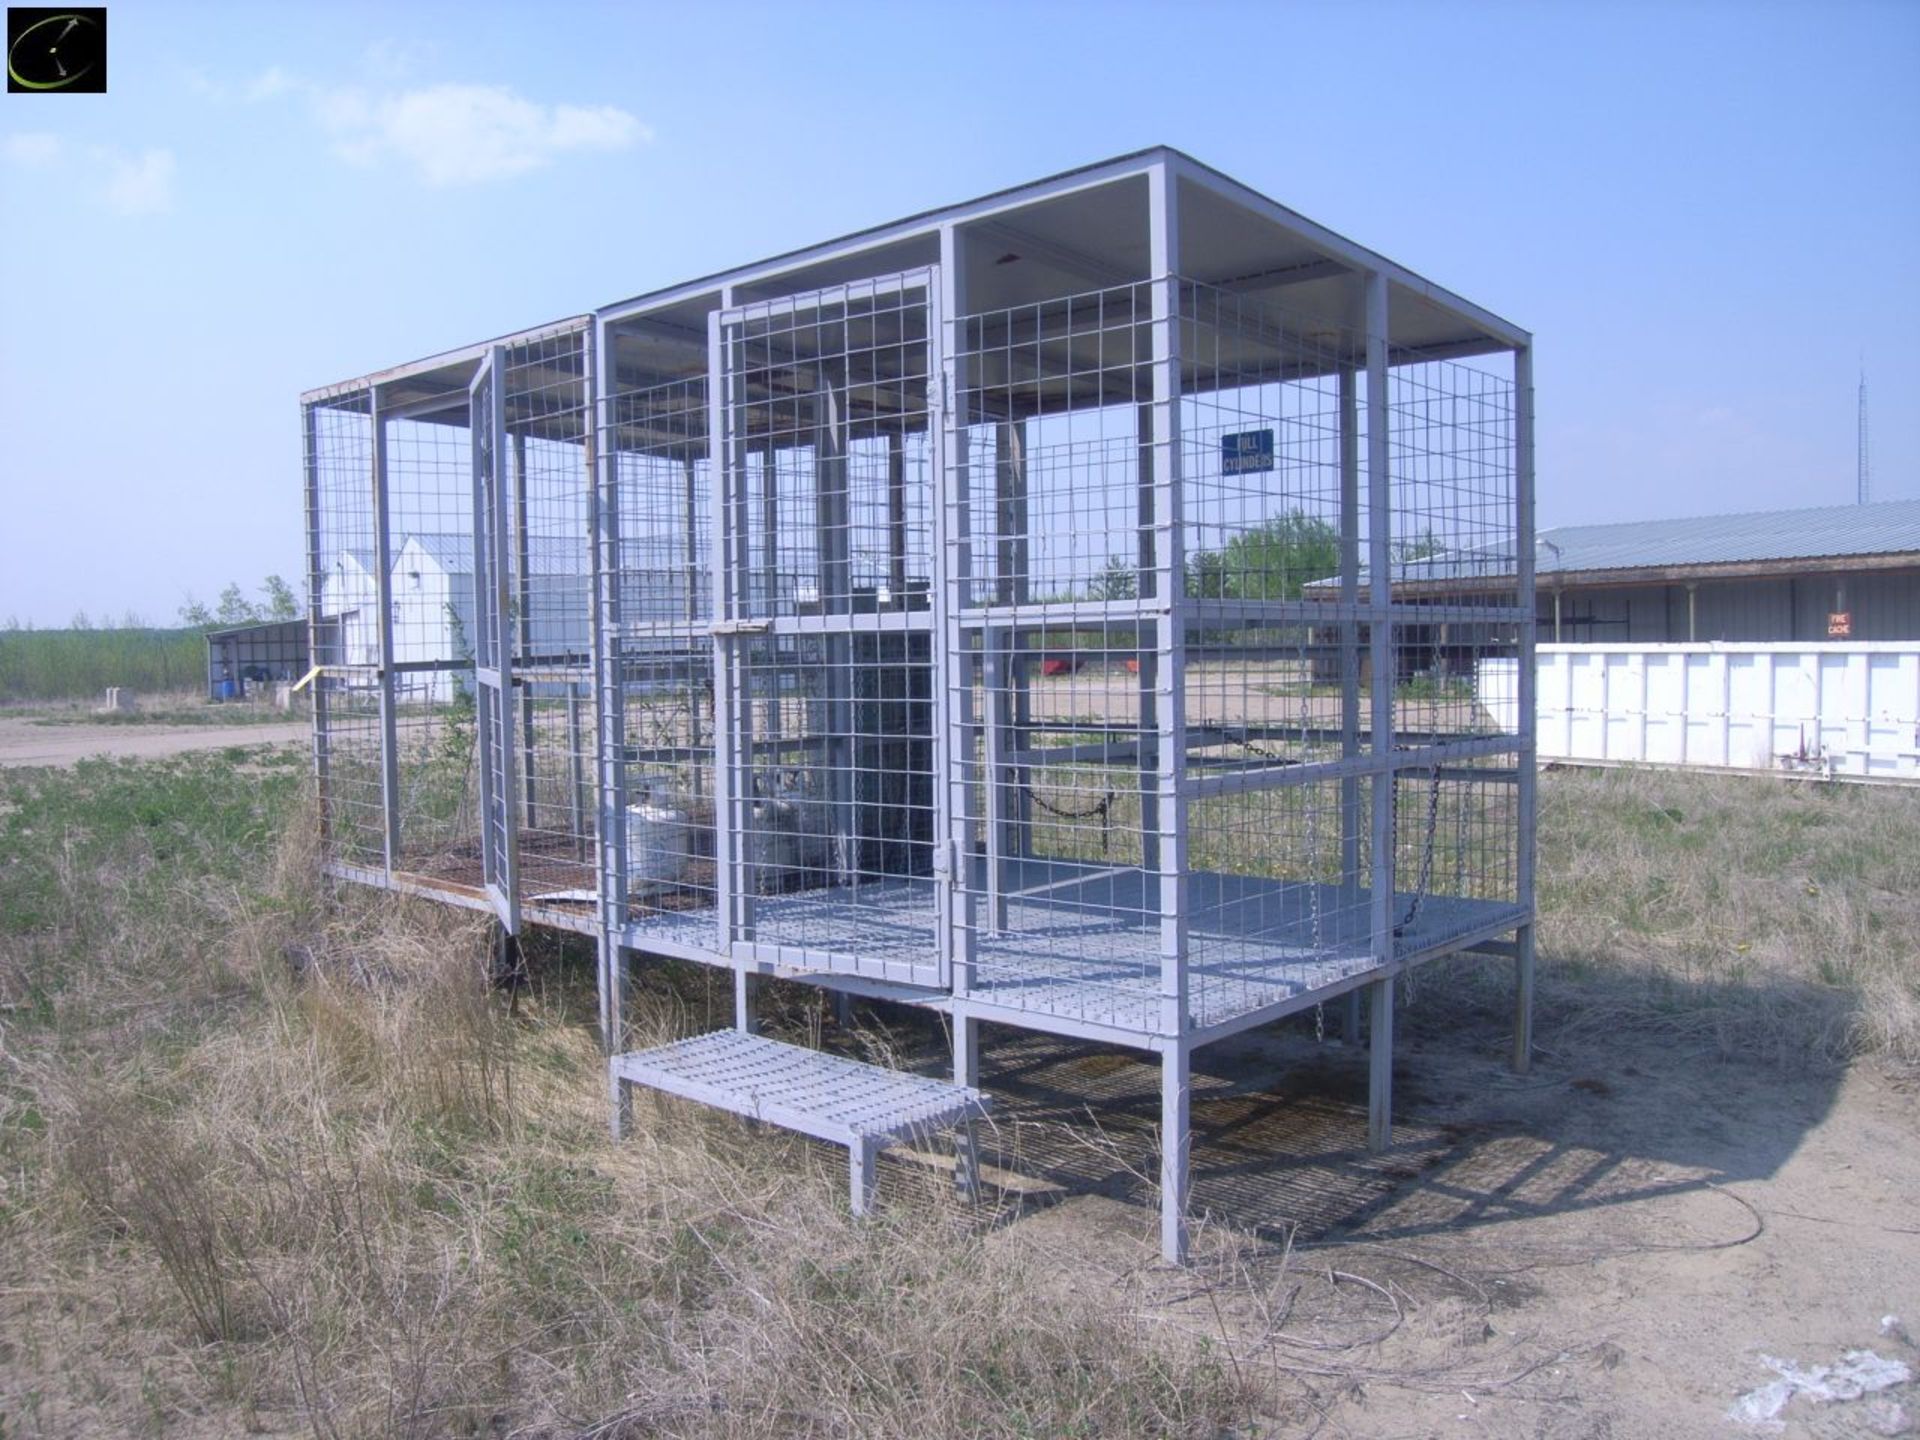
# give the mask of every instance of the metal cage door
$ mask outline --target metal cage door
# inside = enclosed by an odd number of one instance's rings
[[[934,513],[942,459],[937,271],[928,268],[740,306],[718,313],[711,331],[719,604],[715,619],[723,944],[738,961],[943,989],[951,973],[942,939],[944,808],[937,779],[943,769]]]
[[[516,782],[510,593],[509,508],[505,458],[504,351],[496,346],[483,358],[469,389],[472,450],[473,543],[473,654],[480,779],[481,858],[484,890],[502,924],[511,935],[519,930]]]

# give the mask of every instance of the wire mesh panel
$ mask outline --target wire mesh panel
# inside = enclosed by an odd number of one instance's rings
[[[1208,286],[1183,287],[1182,480],[1187,547],[1186,791],[1192,913],[1188,966],[1197,1024],[1270,1004],[1282,984],[1337,977],[1513,919],[1518,832],[1512,738],[1500,734],[1475,685],[1478,660],[1518,653],[1513,587],[1516,521],[1510,384],[1495,374],[1393,352],[1382,405],[1367,405],[1364,346],[1345,332],[1302,325],[1283,311]],[[1386,595],[1374,597],[1366,564],[1375,522],[1360,481],[1369,413],[1386,415],[1390,474]],[[1392,897],[1381,929],[1371,831],[1374,791],[1386,786]],[[1389,606],[1391,644],[1375,647],[1376,598]],[[1421,583],[1440,575],[1481,580],[1478,593]],[[1391,734],[1375,736],[1376,698],[1387,704]],[[1458,744],[1490,736],[1482,752]]]
[[[624,390],[611,398],[605,431],[612,458],[606,512],[612,517],[615,622],[609,640],[615,656],[621,733],[612,738],[624,807],[625,872],[619,879],[628,930],[637,944],[671,940],[720,957],[714,836],[715,798],[711,540],[712,485],[706,376]]]
[[[331,858],[362,866],[384,864],[384,806],[381,777],[381,737],[378,685],[379,567],[374,524],[372,395],[369,388],[357,388],[305,406],[309,560],[308,593],[313,665],[322,669],[313,679],[316,770],[324,833]]]
[[[508,631],[513,655],[514,783],[519,877],[525,903],[567,907],[585,922],[594,900],[593,848],[595,806],[590,788],[596,747],[592,695],[590,504],[593,484],[586,333],[577,325],[520,338],[504,348],[502,373],[508,488],[504,537],[508,575]]]
[[[1477,659],[1517,653],[1511,386],[1495,374],[1396,353],[1382,407],[1390,430],[1392,573],[1387,579],[1391,737],[1375,734],[1375,623],[1365,566],[1375,524],[1362,481],[1367,443],[1366,353],[1361,338],[1219,288],[1180,280],[1171,317],[1148,283],[966,318],[958,325],[963,468],[949,496],[948,562],[959,612],[952,701],[955,802],[966,863],[956,906],[970,995],[994,1004],[1148,1033],[1221,1024],[1513,916],[1517,833],[1512,746],[1474,689]],[[1388,936],[1380,935],[1371,831],[1375,789],[1385,786],[1396,862]],[[1414,593],[1408,577],[1436,569],[1508,578],[1506,594]],[[1165,1006],[1169,945],[1176,947],[1187,1008],[1171,1021]],[[1178,405],[1163,390],[1166,364],[1178,365]],[[1168,895],[1185,903],[1170,941]]]
[[[755,956],[805,951],[795,964],[935,984],[944,973],[935,931],[932,647],[932,276],[916,272],[728,311],[719,320],[725,474],[725,703],[733,839],[729,933]]]
[[[956,327],[958,469],[946,496],[948,593],[958,612],[951,663],[952,783],[961,853],[955,944],[965,953],[968,993],[999,1004],[1131,1029],[1157,1030],[1162,961],[1160,740],[1165,586],[1175,557],[1159,484],[1171,442],[1165,408],[1156,408],[1151,360],[1169,322],[1154,319],[1153,286],[1137,284],[963,318]]]
[[[1408,897],[1396,921],[1396,940],[1404,951],[1432,947],[1470,931],[1489,909],[1518,905],[1517,859],[1521,845],[1513,720],[1502,717],[1504,689],[1497,681],[1519,652],[1521,627],[1531,623],[1532,598],[1519,593],[1514,387],[1509,377],[1479,367],[1408,354],[1390,372],[1388,407],[1395,541],[1391,548],[1394,714],[1398,766],[1392,807],[1397,893]]]
[[[449,410],[383,416],[385,486],[389,516],[391,618],[394,661],[394,725],[399,813],[397,867],[410,874],[480,884],[479,779],[473,675],[476,629],[473,583],[473,460],[467,399],[463,393]]]
[[[483,886],[510,931],[518,929],[518,899],[515,857],[517,846],[512,646],[506,624],[510,577],[506,536],[508,506],[501,351],[496,347],[482,362],[470,388],[473,501],[474,658],[481,803],[481,849]]]

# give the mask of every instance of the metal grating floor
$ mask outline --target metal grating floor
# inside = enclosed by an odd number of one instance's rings
[[[978,1091],[732,1030],[722,1030],[647,1050],[615,1056],[610,1064],[616,1077],[849,1147],[947,1128],[986,1113],[989,1101]]]
[[[996,932],[983,926],[987,904],[981,902],[974,980],[964,998],[1140,1035],[1161,1034],[1159,931],[1154,905],[1157,879],[1137,869],[1029,859],[1009,862],[1006,924]],[[1336,988],[1376,969],[1367,926],[1369,891],[1197,871],[1189,876],[1189,1009],[1196,1028],[1207,1028]],[[824,889],[757,898],[758,929],[819,950],[845,950],[862,958],[860,973],[886,979],[885,964],[923,959],[935,942],[926,918],[933,905],[933,881],[902,878],[849,889]],[[1398,892],[1393,913],[1414,918],[1402,927],[1398,947],[1405,958],[1426,958],[1469,936],[1524,922],[1524,912],[1511,902],[1428,895],[1416,907],[1412,893]],[[629,931],[630,944],[660,937],[712,951],[718,941],[714,913],[708,910],[659,913]]]
[[[979,933],[971,998],[1039,1015],[1049,1015],[1138,1034],[1160,1034],[1160,935],[1153,900],[1158,878],[1138,870],[1028,860],[1014,862],[1005,929]],[[1374,971],[1367,890],[1196,871],[1188,876],[1188,1002],[1194,1028],[1205,1029],[1289,1002],[1310,1003],[1312,996]],[[1399,891],[1393,913],[1413,918],[1402,926],[1397,948],[1405,958],[1424,958],[1461,939],[1522,918],[1522,910],[1508,902],[1430,895],[1420,899]]]

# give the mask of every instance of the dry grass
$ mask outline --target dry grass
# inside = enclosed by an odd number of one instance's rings
[[[0,1433],[721,1436],[1206,1436],[1287,1433],[1331,1392],[1391,1368],[1383,1335],[1411,1345],[1485,1299],[1449,1292],[1415,1298],[1424,1275],[1289,1280],[1288,1260],[1209,1235],[1214,1265],[1195,1280],[1158,1273],[1138,1235],[1092,1257],[1063,1247],[1046,1226],[957,1208],[936,1175],[892,1164],[878,1220],[847,1216],[841,1155],[691,1108],[641,1100],[635,1140],[609,1144],[581,956],[535,958],[536,988],[513,1009],[484,987],[481,931],[448,911],[351,890],[329,900],[317,874],[297,761],[186,759],[0,778]],[[1920,801],[1910,794],[1659,776],[1555,775],[1543,787],[1543,1037],[1638,1022],[1732,1053],[1804,1060],[1864,1051],[1917,1058]],[[646,1023],[671,1031],[702,1019],[703,972],[653,980]]]
[[[0,1128],[7,1177],[0,1195],[0,1416],[7,1434],[283,1432],[348,1435],[1219,1435],[1284,1402],[1201,1341],[1160,1332],[1135,1296],[1085,1288],[1026,1232],[955,1205],[935,1175],[889,1165],[889,1202],[876,1222],[848,1217],[841,1154],[688,1108],[661,1124],[643,1100],[637,1139],[616,1147],[606,1139],[601,1076],[577,954],[535,967],[545,983],[512,1008],[485,988],[481,929],[441,909],[350,891],[325,906],[302,815],[267,869],[215,837],[197,863],[169,874],[152,850],[167,821],[102,836],[94,824],[150,798],[125,765],[81,772],[60,852],[8,858],[7,883],[34,903],[35,927],[6,934],[0,974],[8,1015]],[[697,984],[656,994],[659,1025],[699,999]],[[47,820],[49,792],[29,789],[12,819]],[[189,798],[203,762],[180,761],[171,774]],[[45,866],[53,895],[17,870]]]
[[[1830,1065],[1861,1055],[1877,1056],[1905,1070],[1920,1065],[1920,794],[1912,789],[1622,769],[1553,772],[1542,777],[1539,840],[1540,1034],[1544,1044],[1602,1036],[1627,1026],[1721,1058],[1800,1067]],[[1506,977],[1499,968],[1464,962],[1418,977],[1423,994],[1436,998],[1429,1019],[1452,1023],[1466,1010],[1501,1018]]]

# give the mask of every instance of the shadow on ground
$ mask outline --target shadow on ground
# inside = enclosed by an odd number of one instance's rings
[[[1353,1238],[1390,1242],[1586,1211],[1595,1217],[1594,1233],[1657,1246],[1664,1236],[1692,1247],[1741,1232],[1749,1220],[1732,1201],[1615,1215],[1633,1202],[1697,1195],[1707,1198],[1726,1183],[1772,1177],[1833,1106],[1841,1072],[1788,1075],[1628,1036],[1543,1058],[1525,1078],[1506,1069],[1503,1036],[1488,1023],[1402,1039],[1396,1056],[1394,1141],[1381,1155],[1367,1151],[1367,1055],[1364,1046],[1317,1036],[1311,1017],[1300,1017],[1200,1050],[1193,1059],[1193,1213],[1282,1244]],[[1104,1196],[1150,1212],[1158,1203],[1159,1072],[1153,1056],[995,1026],[983,1033],[983,1084],[996,1103],[984,1154],[1016,1211],[1086,1195]],[[922,1021],[893,1012],[885,1016],[917,1067],[941,1074],[947,1060],[942,1035]]]

